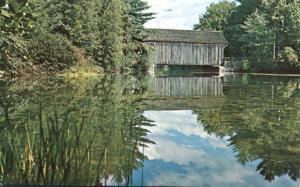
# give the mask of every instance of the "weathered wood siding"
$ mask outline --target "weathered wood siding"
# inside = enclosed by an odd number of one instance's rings
[[[202,65],[219,66],[222,64],[223,60],[225,45],[223,44],[204,44],[184,43],[162,42],[153,42],[152,44],[155,49],[153,53],[153,59],[156,65]]]
[[[155,78],[154,79],[153,85],[154,91],[154,96],[163,97],[174,96],[179,97],[202,96],[223,96],[223,83],[222,78],[218,77],[157,77]]]

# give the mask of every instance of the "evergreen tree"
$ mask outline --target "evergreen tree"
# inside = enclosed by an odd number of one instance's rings
[[[146,45],[142,44],[143,40],[146,36],[143,25],[149,20],[153,19],[154,14],[146,12],[147,9],[149,9],[149,5],[145,2],[141,0],[127,0],[127,15],[125,19],[125,26],[124,30],[126,31],[126,36],[125,41],[124,52],[126,59],[126,63],[124,68],[143,69],[147,69],[147,64],[144,62],[148,62],[148,51]]]
[[[100,35],[100,39],[99,43],[101,47],[100,50],[93,51],[96,58],[97,63],[103,67],[105,71],[114,72],[119,71],[123,58],[122,54],[124,33],[123,28],[124,24],[123,22],[125,11],[124,7],[124,2],[121,0],[103,0],[101,7],[98,13],[100,15],[99,26]]]

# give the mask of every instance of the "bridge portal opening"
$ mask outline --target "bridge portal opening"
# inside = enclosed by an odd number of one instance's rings
[[[199,76],[203,77],[218,76],[219,74],[219,67],[206,65],[201,66],[195,65],[184,65],[186,66],[178,65],[156,65],[155,68],[155,75],[158,76],[173,76],[171,77],[178,76],[183,76],[187,77],[192,76]]]

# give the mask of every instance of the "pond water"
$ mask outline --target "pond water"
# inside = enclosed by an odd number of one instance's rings
[[[0,183],[7,185],[100,185],[189,186],[285,186],[300,186],[300,77],[237,75],[221,77],[195,74],[187,76],[160,76],[153,78],[120,77],[106,76],[86,78],[70,78],[54,77],[42,80],[10,81],[0,81]]]

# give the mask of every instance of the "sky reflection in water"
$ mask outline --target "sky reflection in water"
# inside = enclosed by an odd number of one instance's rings
[[[300,79],[291,77],[263,77],[243,75],[222,78],[218,77],[158,77],[154,81],[120,77],[105,76],[100,78],[78,80],[55,78],[32,82],[0,82],[0,183],[11,185],[81,185],[85,186],[106,185],[207,186],[299,186],[300,170]],[[148,119],[153,121],[154,125]]]
[[[153,121],[157,125],[149,128],[150,131],[149,138],[156,142],[156,145],[152,145],[144,150],[145,155],[149,157],[149,160],[145,162],[144,168],[134,172],[134,185],[165,185],[188,186],[297,186],[298,182],[293,182],[286,176],[278,178],[277,176],[274,181],[270,182],[266,181],[256,170],[258,162],[256,161],[243,165],[238,162],[227,140],[229,137],[222,138],[208,134],[197,120],[197,116],[191,110],[178,110],[174,111],[145,111],[144,116]]]

